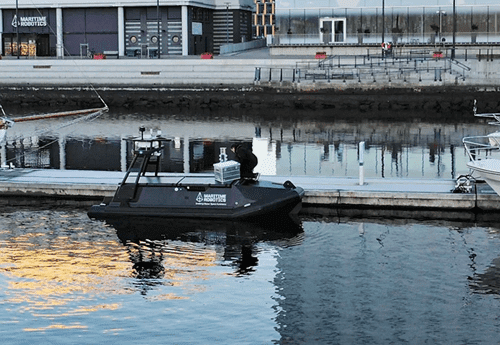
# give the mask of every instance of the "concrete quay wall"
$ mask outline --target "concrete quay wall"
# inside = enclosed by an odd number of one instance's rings
[[[496,87],[500,85],[500,59],[480,59],[458,60],[471,70],[464,71],[455,65],[452,69],[458,73],[442,73],[436,80],[434,70],[427,72],[411,73],[410,67],[404,78],[388,75],[384,77],[348,80],[344,79],[332,80],[298,80],[291,75],[296,67],[307,65],[313,66],[318,64],[318,60],[303,58],[289,58],[243,59],[219,57],[211,60],[193,59],[113,59],[95,60],[81,59],[59,60],[50,59],[30,60],[4,59],[0,61],[1,74],[0,87],[25,86],[41,87],[54,86],[63,86],[130,87],[215,87],[219,88],[230,87],[251,87],[257,85],[286,90],[349,89],[414,88],[433,86],[485,86]],[[382,72],[385,66],[365,66]],[[280,77],[269,77],[271,68]],[[256,68],[261,69],[261,75],[256,78]],[[437,60],[434,64],[438,67],[442,65]],[[354,61],[344,60],[345,63]]]
[[[122,59],[88,60],[84,59],[62,60],[46,59],[32,60],[0,59],[1,74],[0,83],[0,103],[4,106],[35,107],[46,106],[72,109],[76,107],[93,107],[101,104],[92,88],[96,89],[109,106],[129,108],[179,108],[238,109],[242,108],[259,110],[278,109],[331,110],[370,112],[385,111],[418,111],[448,114],[471,111],[474,99],[478,100],[480,112],[500,112],[500,62],[496,59],[462,61],[471,68],[464,80],[451,73],[442,73],[441,81],[435,81],[433,72],[425,78],[418,74],[409,74],[405,79],[383,74],[375,80],[371,79],[355,80],[305,80],[295,81],[274,79],[270,81],[262,75],[259,81],[255,80],[256,68],[269,71],[293,70],[299,64],[318,64],[314,59],[290,58],[239,59],[218,57],[212,60],[190,59]]]
[[[253,85],[256,65],[272,66],[282,60],[264,60],[215,59],[209,60],[195,59],[114,59],[94,60],[82,59],[54,60],[25,60],[5,59],[0,61],[2,76],[0,80],[0,86],[96,86],[125,87],[129,86],[138,87],[185,86],[200,86]],[[288,59],[281,63],[286,66]]]
[[[287,117],[313,110],[317,119],[323,116],[340,118],[352,116],[352,112],[363,113],[365,117],[374,116],[378,118],[383,116],[396,119],[404,116],[411,118],[414,112],[421,119],[427,115],[432,120],[439,116],[456,120],[457,114],[471,114],[475,99],[478,103],[478,111],[483,112],[500,112],[500,89],[489,87],[467,87],[445,86],[400,89],[396,88],[374,89],[350,89],[346,90],[324,89],[306,92],[302,91],[286,91],[261,86],[214,88],[203,87],[151,88],[134,87],[126,88],[96,88],[97,92],[105,101],[111,109],[172,109],[176,111],[190,111],[204,109],[226,112],[241,111],[252,111],[257,115],[278,116],[282,111]],[[39,111],[45,112],[55,109],[73,110],[81,108],[98,107],[102,104],[95,91],[88,87],[0,87],[0,103],[7,113],[16,113],[16,109],[46,109]]]

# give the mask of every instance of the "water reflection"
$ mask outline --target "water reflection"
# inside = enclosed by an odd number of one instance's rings
[[[405,121],[372,117],[358,113],[323,116],[315,112],[291,112],[288,116],[264,117],[254,113],[221,114],[216,113],[172,114],[126,113],[113,111],[89,123],[81,123],[77,126],[63,127],[60,122],[65,120],[53,120],[53,130],[39,131],[33,123],[22,123],[8,130],[7,143],[1,154],[3,163],[11,163],[15,166],[66,169],[123,171],[131,160],[130,149],[121,139],[137,133],[138,126],[161,129],[164,135],[174,139],[165,149],[162,170],[174,172],[200,172],[211,170],[213,163],[217,162],[220,147],[228,147],[235,142],[242,142],[252,148],[259,158],[257,169],[260,173],[272,175],[357,176],[358,143],[365,140],[365,176],[370,177],[405,177],[454,178],[459,173],[466,172],[467,157],[462,148],[462,137],[470,135],[483,135],[492,132],[492,127],[468,114],[459,115],[451,122],[447,119],[437,122],[419,120],[419,114],[405,114]],[[432,118],[430,114],[425,114],[426,119]]]
[[[476,257],[482,253],[475,252],[474,248],[470,248],[470,254],[472,273],[468,278],[470,288],[474,293],[500,295],[500,257],[496,257],[490,261],[484,270],[481,262],[476,263]],[[496,220],[496,217],[494,225],[488,227],[488,236],[491,238],[500,238],[500,229]]]
[[[88,219],[85,210],[60,208],[56,210],[4,207],[0,220],[0,283],[2,290],[0,301],[4,316],[0,318],[0,324],[12,320],[16,325],[16,335],[20,331],[36,333],[59,330],[88,330],[96,327],[92,315],[119,314],[130,319],[137,312],[128,304],[136,293],[149,301],[178,301],[195,299],[194,295],[206,293],[225,277],[248,277],[255,274],[261,257],[260,244],[285,247],[301,244],[303,230],[300,221],[292,218],[268,219],[263,223],[217,222],[196,222],[189,220],[150,220],[127,218],[111,221],[112,227],[105,223]],[[121,333],[120,327],[113,327],[113,333]]]
[[[123,288],[121,278],[126,275],[128,267],[125,254],[118,243],[101,227],[95,226],[86,220],[84,214],[78,210],[55,211],[48,210],[35,212],[21,209],[4,207],[0,221],[0,271],[7,279],[5,294],[1,302],[20,312],[27,312],[39,317],[52,319],[71,317],[98,310],[108,309],[112,310],[119,306],[115,303],[107,303],[79,305],[74,304],[75,296],[82,296],[90,294],[126,294],[130,292]],[[76,325],[66,325],[71,328]]]
[[[389,227],[404,227],[409,228],[417,226],[426,226],[426,231],[440,225],[450,229],[450,238],[456,238],[452,242],[461,247],[463,257],[470,271],[469,275],[463,277],[464,281],[467,280],[469,287],[473,293],[500,295],[500,257],[493,258],[491,262],[477,261],[476,257],[485,255],[484,245],[470,234],[472,227],[484,229],[485,241],[494,240],[500,241],[500,226],[498,222],[500,212],[457,212],[432,210],[422,211],[394,210],[375,210],[350,208],[346,209],[323,209],[319,210],[315,207],[309,207],[307,211],[310,217],[303,217],[304,222],[311,221],[316,222],[320,221],[326,224],[336,223],[341,225],[346,224],[358,224],[358,233],[360,238],[364,238],[366,225],[373,224],[378,224],[387,228],[387,231],[382,232],[375,238],[382,248],[388,235],[389,237]],[[323,216],[313,216],[319,213]]]
[[[495,258],[483,273],[475,273],[473,276],[469,277],[470,282],[469,284],[472,290],[477,293],[486,294],[491,294],[500,295],[500,256],[499,258]]]
[[[0,324],[8,326],[1,334],[3,343],[37,343],[42,339],[48,343],[63,343],[69,339],[75,342],[98,343],[105,341],[122,344],[205,343],[321,344],[340,343],[358,344],[417,343],[495,343],[500,330],[497,311],[500,306],[498,278],[500,234],[497,214],[478,214],[475,218],[408,213],[399,216],[348,209],[327,217],[292,219],[266,219],[264,223],[171,221],[125,218],[106,223],[87,219],[86,210],[70,209],[4,208],[0,219]]]
[[[499,329],[496,311],[491,314],[491,305],[499,306],[499,299],[478,297],[474,292],[499,295],[498,264],[498,245],[500,241],[498,223],[492,219],[473,225],[467,221],[445,222],[399,218],[394,220],[373,215],[359,218],[346,216],[320,219],[303,219],[306,239],[302,245],[289,251],[282,249],[277,257],[277,271],[274,282],[278,291],[276,320],[282,343],[297,344],[307,343],[326,344],[449,343],[495,343]],[[465,324],[475,326],[462,328]]]
[[[311,206],[305,205],[302,209],[305,219],[311,219],[320,220],[324,218],[330,221],[344,222],[352,219],[361,222],[377,222],[394,225],[412,223],[428,224],[433,226],[441,224],[445,224],[456,229],[460,229],[472,226],[483,227],[493,229],[497,229],[500,233],[500,225],[497,224],[500,217],[500,211],[484,211],[464,210],[460,211],[432,209],[422,210],[392,209],[387,209],[383,208],[375,209],[347,207],[337,208],[333,207]]]
[[[218,261],[222,261],[234,268],[234,272],[236,276],[246,275],[252,273],[258,264],[256,245],[261,242],[277,243],[281,246],[299,245],[303,230],[299,218],[283,217],[248,222],[212,220],[208,221],[183,218],[175,219],[132,217],[122,217],[115,219],[108,219],[106,222],[115,228],[119,239],[126,247],[136,275],[139,279],[161,278],[170,272],[170,268],[165,271],[165,265],[171,267],[173,256],[177,266],[182,262],[184,267],[193,266],[212,266]],[[206,249],[212,247],[212,252]]]

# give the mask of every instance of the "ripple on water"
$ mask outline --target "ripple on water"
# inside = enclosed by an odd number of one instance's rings
[[[118,230],[103,223],[89,220],[83,210],[73,209],[46,210],[13,208],[5,210],[0,219],[0,324],[8,326],[9,332],[0,330],[3,341],[14,343],[19,340],[34,342],[43,338],[49,343],[63,342],[70,338],[75,343],[100,343],[104,340],[122,344],[149,343],[235,343],[346,344],[429,343],[494,343],[500,328],[498,320],[498,231],[491,228],[436,225],[409,220],[398,224],[389,220],[359,221],[354,220],[303,219],[300,229],[291,233],[271,234],[265,229],[232,224],[198,225],[191,231],[181,231],[170,237],[160,231],[134,233]]]
[[[483,229],[473,229],[465,228],[459,231],[441,226],[435,227],[428,224],[411,223],[394,226],[390,222],[360,223],[354,222],[304,222],[304,243],[290,251],[281,251],[278,263],[280,271],[275,280],[278,295],[277,322],[281,335],[291,343],[300,341],[316,343],[336,343],[381,344],[393,342],[425,343],[430,341],[436,343],[461,342],[465,339],[493,340],[500,324],[484,308],[491,301],[481,300],[471,295],[468,275],[475,273],[474,260],[475,256],[471,255],[471,248],[490,260],[497,255],[498,236],[493,240]],[[470,326],[456,330],[465,325],[476,324],[483,332],[466,333]],[[484,325],[484,316],[488,319],[489,326]]]

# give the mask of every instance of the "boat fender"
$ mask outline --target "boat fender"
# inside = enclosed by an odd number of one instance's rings
[[[287,180],[287,181],[283,183],[283,186],[288,189],[295,189],[296,187],[291,181]]]
[[[456,180],[456,183],[455,188],[450,191],[453,193],[471,193],[473,186],[473,185],[476,181],[476,180],[473,176],[469,175],[459,175]]]

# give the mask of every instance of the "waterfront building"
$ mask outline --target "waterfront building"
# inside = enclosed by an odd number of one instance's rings
[[[255,10],[253,23],[254,33],[254,37],[266,37],[269,35],[274,35],[276,27],[275,22],[275,0],[254,0],[255,4]]]
[[[252,16],[255,4],[252,0],[123,0],[119,2],[108,2],[100,0],[62,0],[55,2],[51,0],[38,0],[34,1],[20,0],[0,0],[0,54],[5,55],[36,56],[86,56],[90,53],[106,53],[121,56],[156,58],[160,55],[198,55],[204,52],[218,53],[221,45],[248,41],[252,39]]]
[[[395,44],[432,44],[452,41],[454,35],[457,43],[500,43],[500,6],[497,0],[331,0],[316,0],[312,1],[292,0],[275,0],[275,27],[274,44],[370,44],[388,42]],[[454,26],[454,16],[456,21]]]

